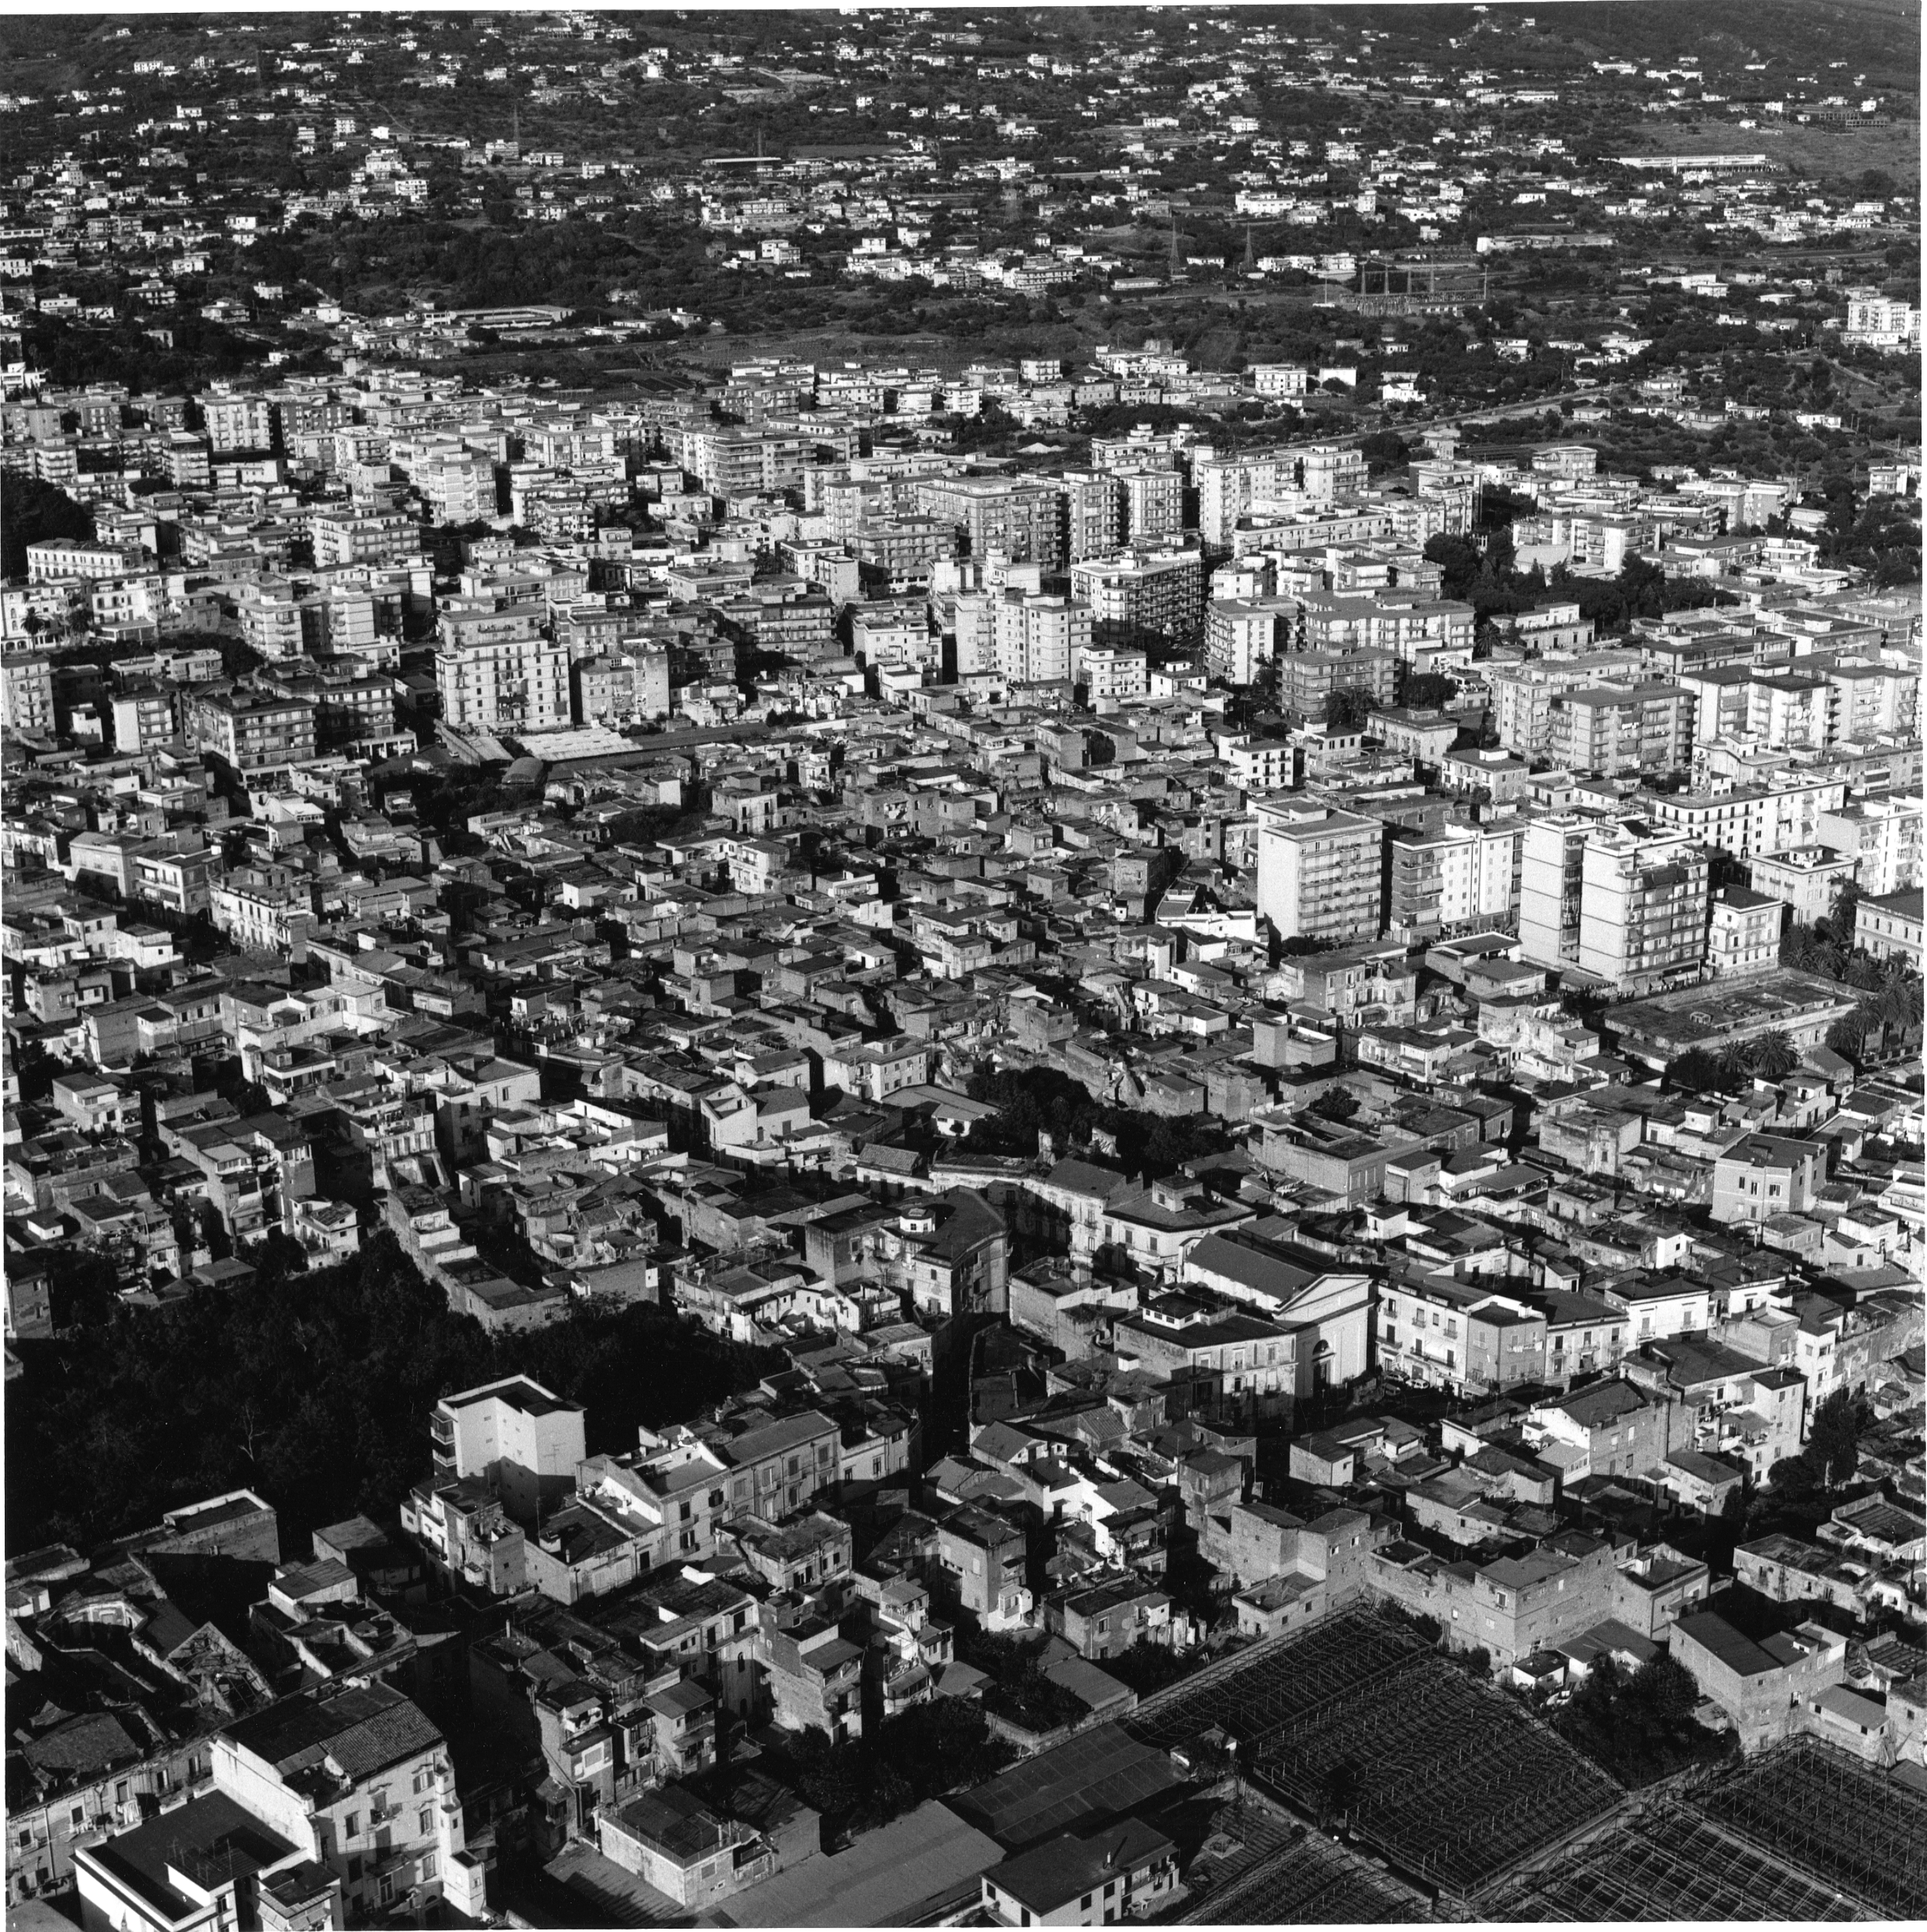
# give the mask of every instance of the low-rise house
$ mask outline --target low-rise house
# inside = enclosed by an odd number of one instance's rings
[[[1748,1752],[1764,1748],[1804,1728],[1800,1714],[1821,1693],[1845,1680],[1847,1641],[1815,1623],[1805,1623],[1793,1632],[1773,1633],[1756,1643],[1713,1611],[1704,1611],[1680,1619],[1669,1636],[1669,1654],[1692,1674],[1705,1698],[1720,1709]]]
[[[1144,1820],[1126,1817],[1081,1837],[1065,1833],[1010,1857],[982,1875],[982,1907],[994,1923],[1013,1926],[1099,1926],[1141,1918],[1157,1909],[1178,1887],[1176,1847],[1165,1834]]]

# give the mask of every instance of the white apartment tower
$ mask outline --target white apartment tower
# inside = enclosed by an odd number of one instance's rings
[[[1258,804],[1255,808],[1259,827],[1258,909],[1283,939],[1304,936],[1338,942],[1378,937],[1381,925],[1381,856],[1385,829],[1380,820],[1302,801]]]
[[[1584,846],[1598,820],[1569,812],[1532,820],[1526,826],[1522,846],[1519,898],[1520,950],[1527,962],[1552,970],[1578,964],[1579,957]]]
[[[1007,589],[994,605],[993,669],[1013,684],[1066,681],[1072,676],[1073,667],[1093,641],[1093,613],[1088,603],[1061,595]],[[958,669],[963,669],[960,635]]]
[[[1596,829],[1585,841],[1582,858],[1582,894],[1578,965],[1618,991],[1634,995],[1654,991],[1698,974],[1705,958],[1709,912],[1710,864],[1706,849],[1677,832],[1652,832],[1637,823]]]

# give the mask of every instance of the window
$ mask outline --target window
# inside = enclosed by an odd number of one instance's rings
[[[351,1812],[345,1816],[343,1823],[343,1831],[344,1837],[351,1838],[358,1835],[359,1826],[358,1814]]]
[[[418,1832],[426,1837],[433,1831],[433,1812],[432,1807],[423,1807],[418,1814]]]
[[[75,1805],[72,1807],[70,1816],[70,1826],[72,1829],[79,1830],[84,1827],[85,1817],[85,1805]]]

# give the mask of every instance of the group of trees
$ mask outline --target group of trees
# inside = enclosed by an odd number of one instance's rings
[[[638,1426],[685,1420],[781,1365],[777,1352],[727,1343],[689,1321],[647,1306],[569,1321],[499,1342],[449,1307],[384,1230],[349,1261],[311,1273],[269,1265],[245,1293],[202,1289],[159,1311],[108,1310],[106,1322],[29,1346],[32,1371],[10,1389],[5,1423],[14,1534],[23,1543],[66,1540],[83,1549],[156,1521],[164,1511],[211,1494],[250,1486],[273,1497],[287,1532],[322,1526],[361,1510],[383,1518],[428,1469],[426,1418],[441,1395],[511,1372],[525,1374],[587,1410],[591,1449],[632,1447]]]
[[[1692,1714],[1700,1700],[1699,1687],[1691,1673],[1677,1660],[1662,1654],[1625,1674],[1609,1655],[1597,1657],[1570,1702],[1556,1714],[1555,1727],[1563,1737],[1625,1785],[1636,1789],[1694,1765],[1719,1759],[1734,1748],[1731,1734],[1713,1734],[1695,1721]]]
[[[91,540],[96,532],[92,511],[54,485],[25,473],[13,473],[0,478],[0,575],[11,579],[24,576],[26,568],[26,548],[29,543],[63,540]]]
[[[1776,1029],[1756,1038],[1730,1041],[1717,1053],[1701,1048],[1694,1048],[1668,1063],[1664,1077],[1667,1086],[1677,1091],[1730,1095],[1749,1091],[1755,1078],[1777,1081],[1799,1066],[1802,1056],[1785,1031]]]
[[[1127,1172],[1153,1179],[1169,1174],[1191,1161],[1223,1150],[1222,1131],[1190,1119],[1157,1115],[1098,1102],[1080,1082],[1051,1069],[1034,1067],[1021,1070],[981,1069],[970,1080],[970,1097],[996,1105],[998,1114],[975,1123],[965,1146],[973,1152],[1033,1155],[1037,1152],[1039,1133],[1048,1133],[1059,1154],[1089,1146],[1097,1137],[1105,1137],[1115,1149],[1114,1161]]]
[[[798,1796],[821,1814],[832,1831],[871,1829],[933,1798],[981,1783],[1007,1766],[1016,1755],[1014,1748],[990,1733],[981,1710],[964,1700],[942,1697],[884,1720],[858,1738],[831,1744],[822,1730],[813,1729],[770,1747]]]
[[[1089,1707],[1083,1700],[1045,1675],[1042,1664],[1046,1640],[1037,1637],[999,1634],[979,1630],[960,1635],[957,1649],[960,1660],[985,1673],[991,1681],[983,1692],[985,1708],[1032,1731],[1045,1732],[1074,1721],[1087,1714]]]
[[[1840,1487],[1853,1480],[1858,1469],[1860,1435],[1873,1418],[1871,1407],[1845,1389],[1835,1389],[1816,1405],[1809,1429],[1808,1440],[1799,1454],[1777,1461],[1768,1474],[1772,1488],[1787,1496],[1800,1497]]]
[[[1876,1053],[1901,1047],[1920,1037],[1923,1021],[1922,983],[1902,959],[1876,960],[1855,944],[1857,912],[1861,894],[1857,884],[1850,880],[1840,887],[1829,913],[1812,924],[1790,922],[1782,937],[1780,964],[1832,980],[1863,995],[1853,1012],[1834,1022],[1825,1038],[1827,1048],[1857,1063]]]

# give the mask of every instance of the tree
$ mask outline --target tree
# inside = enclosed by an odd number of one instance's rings
[[[27,570],[26,549],[29,543],[60,540],[90,540],[96,533],[93,512],[54,485],[36,477],[15,473],[0,478],[0,575],[11,579],[23,576]]]
[[[1698,1687],[1691,1672],[1675,1659],[1663,1653],[1638,1666],[1626,1687],[1626,1695],[1661,1724],[1681,1724],[1689,1721],[1701,1699]]]
[[[1746,1082],[1747,1076],[1727,1064],[1723,1056],[1716,1056],[1704,1048],[1694,1048],[1668,1063],[1664,1076],[1665,1085],[1672,1091],[1699,1094],[1727,1094],[1738,1091]]]
[[[1359,687],[1346,687],[1327,693],[1323,709],[1323,721],[1328,728],[1342,732],[1363,729],[1375,703],[1370,692]]]
[[[1344,1088],[1332,1087],[1313,1103],[1310,1111],[1323,1118],[1341,1124],[1351,1119],[1359,1112],[1360,1103],[1356,1096]]]
[[[1452,678],[1439,672],[1420,673],[1407,679],[1403,701],[1410,706],[1420,709],[1442,709],[1458,696],[1458,687]]]
[[[1799,1066],[1801,1056],[1784,1029],[1775,1029],[1753,1042],[1753,1070],[1758,1076],[1777,1081]]]
[[[1360,440],[1360,453],[1365,457],[1372,475],[1404,467],[1410,458],[1411,449],[1403,438],[1392,430],[1379,431]]]
[[[386,1517],[426,1469],[422,1417],[442,1393],[512,1372],[526,1374],[587,1410],[592,1451],[633,1444],[638,1426],[690,1420],[705,1407],[755,1381],[782,1359],[775,1352],[727,1344],[687,1320],[650,1307],[571,1319],[535,1334],[493,1340],[470,1318],[456,1315],[384,1230],[350,1260],[318,1272],[290,1272],[284,1251],[272,1251],[255,1285],[241,1294],[205,1287],[158,1311],[109,1310],[103,1324],[54,1343],[9,1389],[5,1419],[15,1530],[36,1542],[69,1541],[84,1548],[154,1522],[169,1508],[245,1485],[265,1487],[291,1535],[362,1511]]]
[[[1858,1467],[1858,1438],[1867,1417],[1861,1406],[1846,1389],[1838,1389],[1829,1394],[1816,1407],[1809,1427],[1809,1438],[1804,1454],[1821,1483],[1830,1489],[1852,1480]]]

